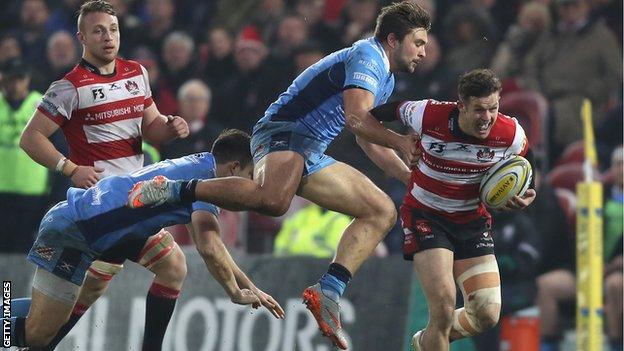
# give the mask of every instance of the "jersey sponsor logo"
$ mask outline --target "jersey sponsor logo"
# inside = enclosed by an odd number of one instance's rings
[[[128,80],[127,82],[126,80],[125,86],[126,90],[132,95],[137,95],[140,93],[138,84],[133,80]]]
[[[85,121],[93,121],[107,119],[116,117],[121,116],[129,115],[133,113],[143,113],[144,105],[135,105],[130,107],[124,107],[111,110],[104,111],[96,113],[92,113],[90,112],[85,115]]]
[[[428,151],[429,151],[438,155],[443,155],[445,151],[446,146],[447,145],[443,143],[433,142],[429,145]]]
[[[378,84],[376,79],[373,77],[367,74],[359,72],[355,72],[352,79],[362,81],[376,88]]]
[[[93,100],[93,102],[99,102],[104,101],[107,99],[106,95],[104,91],[104,87],[102,86],[93,86],[95,87],[91,87],[91,92]]]
[[[118,90],[122,88],[118,85],[117,86],[117,82],[114,82],[109,84],[109,89],[107,90],[111,91]]]
[[[491,161],[494,157],[495,155],[495,151],[487,147],[483,147],[485,148],[481,148],[478,150],[476,155],[479,162],[487,162]]]

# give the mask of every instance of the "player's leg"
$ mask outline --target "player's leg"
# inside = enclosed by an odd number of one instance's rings
[[[97,260],[92,263],[87,272],[77,300],[68,320],[58,332],[50,344],[51,349],[57,346],[78,322],[87,311],[97,300],[101,296],[105,293],[111,280],[123,268],[122,259],[115,262],[107,257],[103,257],[102,260]],[[103,256],[109,256],[105,252]]]
[[[426,298],[429,311],[429,320],[425,329],[419,335],[417,332],[416,340],[413,340],[415,350],[448,350],[449,346],[449,338],[453,320],[453,315],[455,307],[456,288],[453,276],[453,252],[446,248],[431,248],[416,253],[413,258],[415,270]]]
[[[574,275],[571,271],[563,269],[558,269],[540,275],[537,279],[538,290],[537,297],[537,302],[540,312],[540,325],[541,345],[540,349],[547,351],[557,350],[562,337],[559,322],[559,302],[574,299],[576,295],[576,279]]]
[[[78,294],[79,286],[55,275],[44,269],[38,267],[35,272],[33,284],[30,308],[27,317],[15,317],[11,318],[11,326],[12,342],[14,346],[29,346],[33,348],[46,348],[61,327],[68,319]]]
[[[364,261],[368,258],[396,221],[396,211],[391,200],[365,176],[353,168],[343,163],[337,163],[327,156],[321,156],[317,163],[308,168],[308,172],[314,172],[302,180],[299,195],[325,208],[352,216],[354,219],[345,230],[338,245],[335,257],[327,272],[320,280],[318,284],[310,287],[304,291],[304,300],[316,319],[322,331],[329,336],[336,345],[343,349],[347,347],[339,320],[339,298],[344,292],[349,281]]]
[[[616,270],[607,275],[605,279],[605,302],[604,306],[605,314],[605,325],[607,334],[611,348],[611,350],[622,350],[622,338],[623,326],[622,322],[623,314],[622,316],[623,306],[622,302],[623,296],[623,284],[624,286],[623,274],[621,270]]]
[[[455,310],[453,316],[453,325],[450,336],[451,340],[474,336],[495,326],[499,320],[501,308],[501,293],[500,278],[496,260],[493,253],[481,256],[456,260],[454,266],[454,273],[455,279],[462,293],[464,303],[464,307]]]
[[[159,233],[149,238],[136,258],[135,261],[153,272],[155,276],[146,298],[146,311],[143,350],[157,351],[162,349],[162,344],[166,330],[172,315],[184,281],[187,271],[185,256],[169,232],[162,229]]]

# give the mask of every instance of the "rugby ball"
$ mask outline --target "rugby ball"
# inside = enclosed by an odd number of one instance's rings
[[[480,199],[488,208],[495,209],[501,208],[512,198],[517,195],[522,197],[531,183],[532,175],[532,169],[530,163],[524,157],[516,155],[511,155],[494,164],[485,174],[480,183]]]

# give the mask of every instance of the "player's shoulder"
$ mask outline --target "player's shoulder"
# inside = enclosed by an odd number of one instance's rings
[[[363,39],[356,42],[351,46],[350,55],[355,58],[358,59],[358,63],[365,64],[367,63],[382,66],[387,66],[386,62],[387,60],[386,56],[380,43],[373,37],[369,38]]]
[[[498,140],[505,140],[511,142],[513,141],[516,135],[516,131],[522,131],[521,127],[516,119],[512,117],[499,112],[495,123],[490,134],[489,138],[494,138]]]
[[[120,58],[116,58],[116,68],[121,74],[123,76],[142,74],[144,70],[143,66],[138,62],[134,60]]]
[[[440,101],[433,99],[427,99],[421,101],[426,102],[424,113],[425,116],[439,117],[437,116],[444,115],[446,118],[453,110],[457,109],[457,102],[445,101]]]

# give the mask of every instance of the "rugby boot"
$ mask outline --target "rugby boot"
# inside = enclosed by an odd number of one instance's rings
[[[127,206],[131,208],[141,208],[151,206],[158,206],[168,202],[172,202],[179,201],[180,182],[170,180],[163,176],[159,175],[150,180],[137,182],[129,192]]]
[[[303,293],[303,301],[311,312],[316,320],[320,330],[324,336],[329,337],[333,344],[337,347],[343,350],[347,349],[347,343],[345,335],[340,322],[340,308],[339,303],[324,295],[321,288],[320,283],[314,285],[307,288]]]

